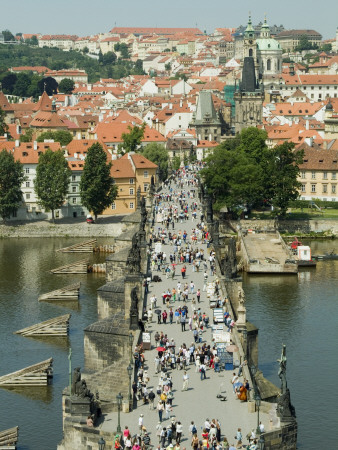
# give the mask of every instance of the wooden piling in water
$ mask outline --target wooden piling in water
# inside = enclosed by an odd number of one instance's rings
[[[85,241],[74,245],[59,249],[56,251],[58,252],[87,253],[92,253],[94,250],[97,240],[96,239],[92,239],[92,240]]]
[[[15,387],[34,386],[45,386],[48,382],[48,378],[51,378],[53,373],[52,367],[53,359],[49,357],[49,359],[9,374],[0,377],[0,387],[7,387],[11,388]]]
[[[81,260],[67,265],[61,266],[57,268],[50,271],[51,273],[56,274],[69,274],[80,273],[85,274],[83,273],[88,273],[88,260]]]
[[[18,426],[2,431],[0,431],[0,450],[6,449],[7,450],[15,450],[18,439],[18,433],[19,427]]]
[[[15,334],[19,334],[23,336],[33,336],[37,337],[52,336],[67,336],[69,333],[69,322],[71,315],[67,314],[65,315],[59,316],[31,326],[24,328],[13,333]]]
[[[65,300],[78,300],[79,298],[79,292],[81,283],[79,282],[80,283],[76,283],[69,285],[68,285],[60,289],[49,292],[41,295],[38,299],[39,301],[60,300],[64,301]]]

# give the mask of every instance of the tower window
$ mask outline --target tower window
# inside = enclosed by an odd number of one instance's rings
[[[251,49],[249,49],[249,57],[252,57],[253,55],[253,50]]]

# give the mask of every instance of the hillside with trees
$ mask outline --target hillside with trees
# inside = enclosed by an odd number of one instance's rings
[[[114,52],[108,52],[113,55],[105,54],[101,54],[99,60],[77,51],[73,51],[65,52],[56,48],[40,48],[36,46],[30,46],[25,44],[11,45],[0,44],[0,80],[7,72],[9,68],[17,66],[45,66],[52,70],[71,69],[75,68],[85,70],[88,75],[89,82],[93,82],[97,81],[101,78],[120,78],[132,74],[138,75],[143,74],[142,60],[134,62],[123,57],[117,58]]]

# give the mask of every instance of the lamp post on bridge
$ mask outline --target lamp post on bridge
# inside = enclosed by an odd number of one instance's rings
[[[117,432],[120,433],[121,433],[120,417],[120,413],[122,404],[123,397],[121,393],[120,393],[116,396],[118,408],[118,419]]]
[[[134,366],[133,365],[132,350],[133,340],[134,342],[134,337],[132,333],[130,332],[129,336],[128,336],[130,348],[130,365]]]

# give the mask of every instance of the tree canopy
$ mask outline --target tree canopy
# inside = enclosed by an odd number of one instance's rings
[[[3,111],[0,106],[0,136],[2,136],[6,133],[8,132],[8,126],[5,121],[5,117],[6,115],[4,111]]]
[[[0,216],[5,220],[11,217],[9,216],[18,210],[22,197],[21,185],[25,178],[22,165],[19,161],[15,161],[12,153],[5,150],[0,151]]]
[[[133,127],[129,125],[128,127],[129,133],[122,133],[122,137],[123,143],[122,145],[119,149],[120,153],[136,152],[141,143],[142,140],[144,136],[145,127],[145,123],[143,123],[142,126],[135,125]]]
[[[206,158],[206,166],[201,172],[202,178],[215,201],[214,208],[219,209],[226,205],[230,211],[237,214],[244,210],[249,211],[255,207],[270,205],[274,206],[277,215],[285,215],[289,201],[296,199],[299,195],[298,191],[299,185],[297,178],[299,170],[298,165],[302,160],[302,152],[294,151],[293,143],[285,143],[270,149],[265,144],[266,135],[265,131],[250,127],[243,130],[240,135],[231,140],[226,141],[214,149],[213,153]]]
[[[169,157],[168,152],[164,146],[156,143],[151,143],[147,145],[142,149],[142,154],[148,159],[159,166],[159,177],[161,181],[165,181],[168,176],[168,163]]]
[[[295,48],[296,51],[310,50],[314,49],[318,49],[318,45],[314,44],[312,44],[309,40],[308,36],[305,34],[300,37],[298,45]]]
[[[73,137],[71,133],[65,130],[59,130],[55,131],[48,131],[41,133],[37,139],[37,142],[44,142],[44,140],[49,140],[53,139],[56,142],[60,142],[61,146],[65,146],[69,144],[72,141]]]
[[[65,78],[61,80],[58,86],[58,89],[60,93],[69,94],[71,94],[73,91],[75,87],[75,84],[73,80],[68,78]]]
[[[0,79],[8,74],[7,68],[26,65],[29,66],[45,66],[53,70],[70,69],[75,68],[85,70],[88,75],[88,79],[90,83],[96,82],[101,78],[108,78],[108,71],[111,70],[113,78],[119,78],[127,76],[131,74],[138,75],[144,74],[142,64],[126,59],[120,58],[113,64],[104,65],[87,55],[78,51],[72,50],[65,52],[57,48],[42,48],[32,45],[28,42],[20,45],[0,45],[0,56],[1,66],[6,69]],[[3,88],[4,92],[8,94],[13,92],[8,92]],[[43,85],[40,93],[40,95],[43,91]]]
[[[62,207],[68,192],[68,188],[70,181],[71,171],[65,158],[62,150],[54,151],[47,149],[46,152],[40,154],[38,164],[36,170],[36,177],[34,183],[34,188],[39,200],[39,203],[47,210],[52,210],[52,219],[54,223],[54,210]]]
[[[114,178],[110,175],[111,163],[107,163],[107,155],[101,144],[95,142],[88,150],[85,161],[83,172],[81,179],[80,186],[81,199],[83,204],[88,210],[93,212],[96,220],[98,214],[100,214],[113,203],[117,195],[117,187],[114,183]]]

